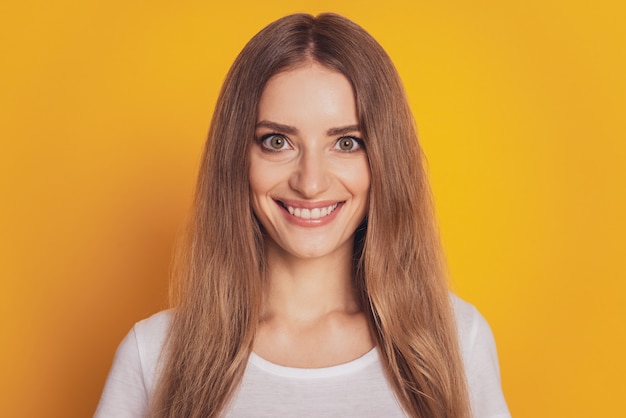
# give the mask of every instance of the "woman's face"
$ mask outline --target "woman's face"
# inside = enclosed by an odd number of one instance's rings
[[[253,210],[266,231],[270,245],[287,255],[299,258],[312,258],[341,253],[352,255],[354,232],[367,213],[370,182],[369,164],[358,123],[353,91],[350,83],[342,74],[313,63],[272,76],[260,98],[254,144],[250,149],[250,162],[249,177]]]

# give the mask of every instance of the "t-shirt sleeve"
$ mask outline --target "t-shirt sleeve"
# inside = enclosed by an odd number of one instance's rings
[[[119,345],[102,394],[94,418],[134,418],[145,417],[148,405],[148,398],[138,344],[136,327],[133,327]]]
[[[498,359],[495,341],[490,327],[486,320],[473,306],[467,304],[465,321],[466,329],[461,338],[466,339],[460,343],[467,346],[463,347],[465,360],[466,376],[470,393],[471,405],[474,418],[511,418],[502,390]]]

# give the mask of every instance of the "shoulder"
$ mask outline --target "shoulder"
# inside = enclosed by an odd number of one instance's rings
[[[468,302],[462,299],[454,293],[450,293],[451,300],[457,323],[458,326],[474,326],[480,322],[486,322],[475,306]]]
[[[502,392],[498,359],[495,341],[490,327],[487,321],[473,305],[452,294],[451,299],[456,321],[459,342],[473,411],[475,416],[484,417],[510,417],[506,403]]]
[[[490,328],[486,320],[474,306],[454,294],[450,294],[458,333],[459,341],[464,359],[466,359],[471,356],[474,346],[478,339],[493,338],[491,332]]]
[[[147,318],[140,321],[135,324],[132,331],[134,332],[138,342],[147,346],[161,346],[169,329],[173,313],[173,309],[158,312]]]
[[[157,313],[147,318],[136,323],[127,337],[133,336],[142,369],[148,386],[152,386],[163,347],[169,330],[173,312],[172,310],[166,310]]]
[[[136,323],[121,342],[116,353],[116,360],[121,357],[122,359],[131,356],[136,357],[140,362],[142,367],[146,366],[148,370],[156,362],[166,338],[171,320],[172,314],[172,310],[165,310],[157,313],[147,318]]]
[[[494,364],[490,364],[499,374],[499,369],[497,363],[497,356],[494,338],[490,327],[487,321],[473,305],[452,294],[452,304],[456,321],[459,343],[464,363],[468,373],[472,372],[471,367],[478,362],[489,361]]]
[[[111,368],[96,412],[95,417],[137,417],[145,415],[149,402],[149,397],[152,392],[158,372],[159,361],[172,317],[172,310],[157,313],[135,324],[119,345]]]
[[[165,310],[157,313],[149,317],[136,323],[123,339],[116,352],[115,361],[132,358],[141,363],[137,366],[146,367],[144,370],[149,370],[156,361],[160,353],[168,332],[172,314],[172,310]]]

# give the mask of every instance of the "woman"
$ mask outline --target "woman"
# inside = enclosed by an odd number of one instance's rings
[[[496,352],[489,327],[473,307],[448,294],[428,188],[413,122],[399,77],[386,53],[362,28],[335,14],[287,16],[267,26],[246,45],[230,69],[218,100],[202,162],[188,238],[179,258],[174,310],[163,312],[137,324],[119,348],[96,414],[97,417],[323,416],[509,417],[500,388]]]

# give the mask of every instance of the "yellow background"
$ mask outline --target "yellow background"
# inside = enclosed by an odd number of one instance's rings
[[[168,269],[173,243],[189,206],[199,155],[219,86],[232,60],[249,38],[274,18],[296,11],[338,11],[357,21],[377,38],[393,58],[405,82],[427,156],[454,289],[480,309],[492,325],[498,343],[505,394],[514,417],[622,417],[626,370],[624,221],[626,73],[625,7],[621,1],[381,1],[366,5],[361,1],[160,1],[59,1],[14,1],[3,5],[0,20],[0,279],[0,415],[7,417],[84,417],[92,415],[117,344],[134,322],[165,306]]]

